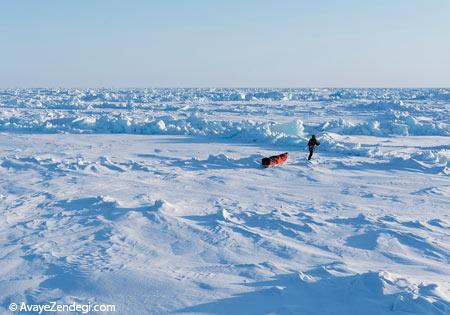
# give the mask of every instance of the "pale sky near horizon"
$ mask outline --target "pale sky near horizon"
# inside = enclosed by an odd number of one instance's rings
[[[317,1],[291,0],[278,1],[256,0],[233,0],[223,1],[201,0],[126,0],[38,0],[0,0],[0,88],[19,87],[310,87],[450,87],[450,0],[375,0],[371,1],[345,0],[338,1],[326,0]]]

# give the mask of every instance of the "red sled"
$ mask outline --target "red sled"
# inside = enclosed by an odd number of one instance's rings
[[[284,163],[288,158],[288,152],[286,152],[279,155],[272,156],[270,157],[266,157],[262,159],[262,166],[265,167],[269,167]]]

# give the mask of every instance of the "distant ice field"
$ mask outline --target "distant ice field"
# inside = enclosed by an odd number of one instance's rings
[[[69,132],[74,133],[174,134],[210,136],[249,141],[296,143],[304,138],[304,132],[336,132],[343,134],[384,136],[399,135],[450,135],[450,118],[449,112],[450,90],[440,89],[411,90],[407,89],[347,89],[339,90],[317,89],[267,90],[199,89],[113,90],[63,90],[38,89],[34,90],[0,90],[0,130],[51,133]]]

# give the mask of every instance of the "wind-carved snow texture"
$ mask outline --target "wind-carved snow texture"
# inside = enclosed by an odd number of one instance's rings
[[[450,314],[450,114],[450,91],[445,89],[211,89],[73,90],[34,89],[30,90],[0,90],[0,313],[8,314],[9,303],[45,304],[50,302],[65,303],[115,304],[119,314]],[[267,169],[260,168],[261,158],[286,151],[290,153],[288,161],[281,166]],[[306,141],[314,132],[321,143],[311,162],[307,162]]]

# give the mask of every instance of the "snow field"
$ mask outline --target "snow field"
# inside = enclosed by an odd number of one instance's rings
[[[9,303],[114,303],[121,314],[450,314],[450,196],[448,94],[445,90],[55,90],[3,90],[0,94],[0,240],[0,311],[7,314]],[[261,169],[260,158],[285,151],[290,153],[288,162],[280,167]],[[306,141],[312,132],[318,135],[321,145],[309,164],[306,160]]]

